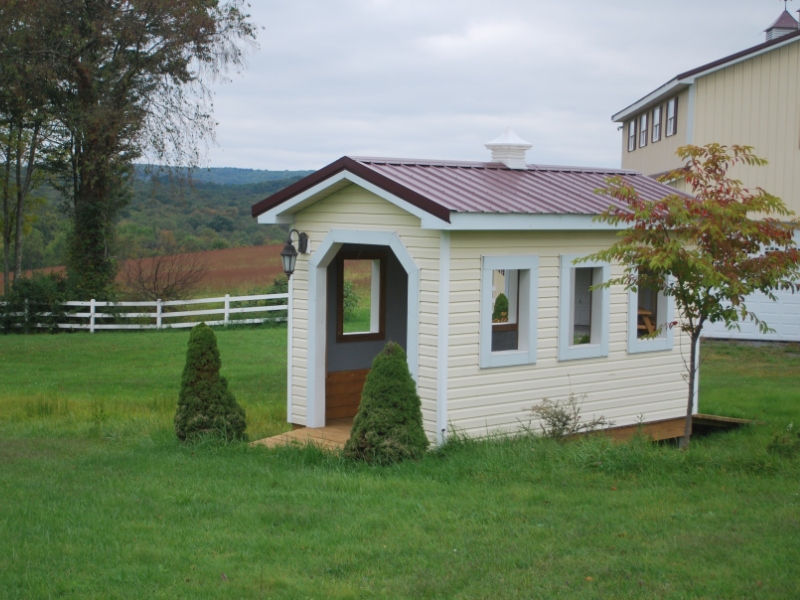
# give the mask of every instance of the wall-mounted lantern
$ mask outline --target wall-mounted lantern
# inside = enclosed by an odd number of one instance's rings
[[[296,261],[299,248],[299,253],[307,253],[308,237],[306,233],[302,233],[294,229],[290,230],[286,245],[281,252],[281,257],[284,271],[287,276],[287,279],[291,277],[295,269]],[[292,242],[292,233],[296,233],[298,237],[298,249],[295,248]]]

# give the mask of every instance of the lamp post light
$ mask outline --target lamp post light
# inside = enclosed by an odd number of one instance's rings
[[[307,249],[308,237],[306,233],[302,233],[293,228],[289,233],[286,245],[281,252],[281,258],[284,271],[289,280],[295,269],[298,251],[294,246],[292,242],[292,233],[296,233],[298,237],[298,241],[299,253],[306,253]]]

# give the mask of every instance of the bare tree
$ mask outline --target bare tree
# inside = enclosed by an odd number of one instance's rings
[[[202,253],[175,253],[176,247],[162,246],[163,253],[156,256],[136,258],[126,261],[122,270],[122,277],[126,290],[133,300],[180,300],[188,298],[202,281],[208,270],[208,263]]]

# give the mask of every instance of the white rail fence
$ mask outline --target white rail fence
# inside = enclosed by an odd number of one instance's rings
[[[285,321],[285,317],[273,316],[262,316],[254,318],[240,318],[239,315],[285,311],[288,307],[288,294],[275,294],[240,296],[231,296],[227,294],[223,297],[169,301],[113,302],[98,301],[93,299],[88,301],[71,301],[63,304],[68,309],[77,309],[75,313],[70,311],[64,316],[71,321],[78,319],[82,322],[57,323],[58,328],[67,329],[87,330],[93,333],[99,330],[189,328],[203,322],[209,325],[254,324]],[[222,305],[214,308],[205,308],[198,310],[171,310],[175,307],[197,305],[216,305]],[[287,303],[272,305],[234,306],[243,303],[282,300]],[[214,321],[206,319],[174,322],[173,319],[200,316],[222,316]],[[131,319],[153,321],[148,323],[119,323],[125,319]],[[139,309],[128,312],[116,311],[117,307]],[[41,316],[52,316],[47,313],[40,313]],[[111,318],[115,322],[107,322]]]

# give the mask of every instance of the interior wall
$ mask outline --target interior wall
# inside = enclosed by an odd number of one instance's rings
[[[388,247],[353,244],[344,244],[339,252],[361,251],[366,252],[386,252],[388,256],[386,275],[386,335],[384,340],[336,342],[338,260],[333,260],[327,269],[327,305],[326,310],[327,330],[326,334],[327,350],[327,373],[334,372],[369,369],[375,356],[380,352],[388,341],[394,341],[406,350],[407,338],[408,276],[399,261]]]

